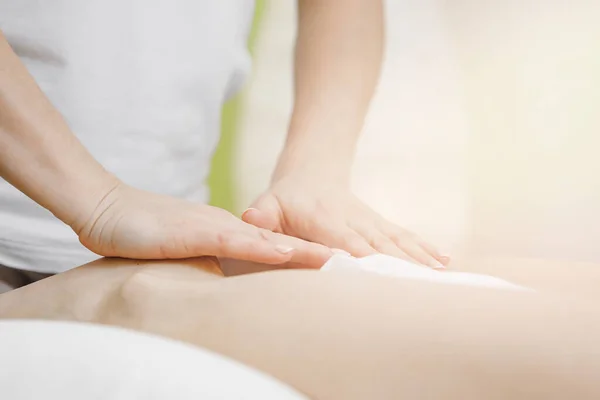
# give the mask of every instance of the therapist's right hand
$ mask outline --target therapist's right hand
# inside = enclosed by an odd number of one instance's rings
[[[91,215],[85,216],[71,225],[79,237],[80,242],[91,251],[104,256],[143,259],[165,259],[188,258],[208,255],[275,265],[288,263],[305,268],[320,268],[332,254],[330,249],[322,245],[265,230],[246,223],[225,210],[219,208],[135,189],[119,182],[102,199]]]

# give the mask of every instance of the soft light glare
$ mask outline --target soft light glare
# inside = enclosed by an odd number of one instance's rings
[[[354,185],[360,197],[391,219],[426,236],[448,251],[508,256],[551,257],[600,261],[600,162],[596,154],[600,146],[600,5],[596,0],[516,0],[494,1],[456,0],[389,0],[386,7],[388,36],[386,60],[378,93],[374,100],[357,157]],[[258,44],[254,79],[246,95],[238,167],[245,179],[239,179],[241,209],[265,187],[286,129],[291,103],[291,60],[294,29],[293,2],[269,2]]]

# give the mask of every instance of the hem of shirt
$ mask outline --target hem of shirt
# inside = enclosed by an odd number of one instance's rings
[[[8,239],[0,238],[0,265],[21,270],[43,273],[55,274],[69,270],[102,257],[81,246],[80,248],[65,245],[60,248],[57,246],[43,245]]]

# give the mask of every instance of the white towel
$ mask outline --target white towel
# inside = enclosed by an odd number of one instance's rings
[[[443,270],[441,271],[426,267],[420,266],[404,260],[382,254],[374,255],[362,258],[356,258],[346,255],[336,254],[320,269],[323,271],[337,271],[342,270],[346,271],[359,270],[394,277],[436,282],[447,284],[451,284],[484,287],[507,290],[528,291],[532,290],[492,276],[461,272],[455,272]]]
[[[29,400],[47,399],[76,400],[108,399],[115,400],[161,400],[166,399],[189,400],[252,400],[257,399],[308,400],[285,384],[261,372],[220,355],[201,348],[162,337],[115,327],[83,323],[31,320],[0,320],[0,399]]]

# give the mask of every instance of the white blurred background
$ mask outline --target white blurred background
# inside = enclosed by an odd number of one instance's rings
[[[353,182],[356,193],[378,211],[399,224],[421,234],[451,254],[472,253],[501,256],[559,258],[600,262],[600,138],[600,2],[596,0],[387,0],[386,5],[387,52],[380,84],[371,108],[357,156]],[[234,157],[239,212],[265,189],[285,135],[292,104],[292,55],[295,32],[295,1],[267,1],[257,41],[253,77],[244,94],[239,139]]]

